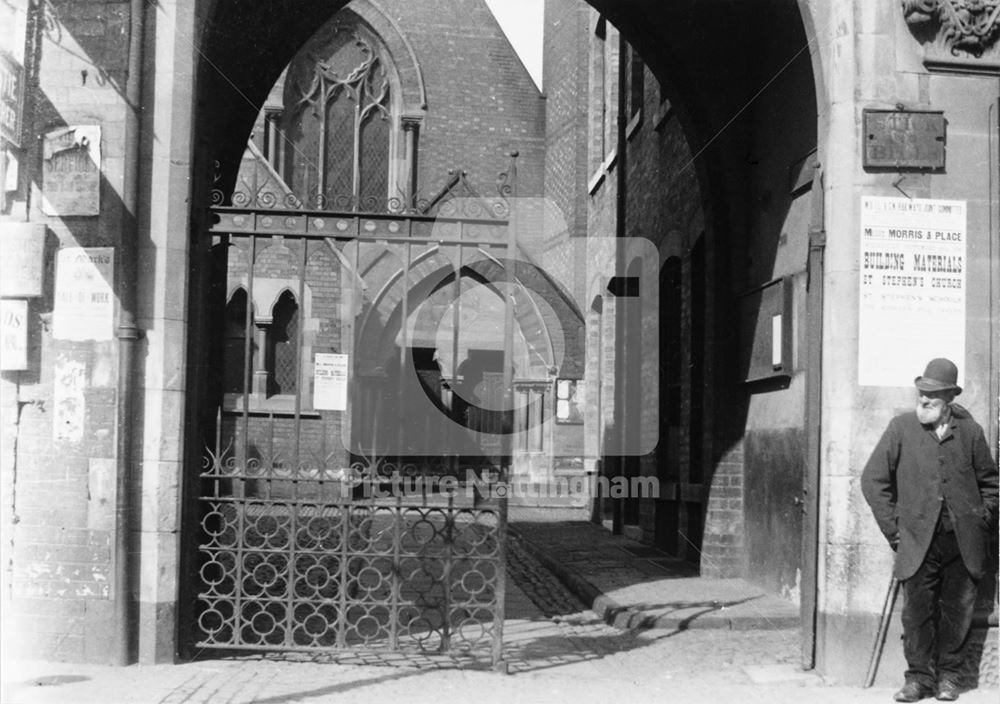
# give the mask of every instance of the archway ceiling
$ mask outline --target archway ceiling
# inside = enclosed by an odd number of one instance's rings
[[[728,139],[738,138],[739,127],[726,124],[753,95],[766,77],[775,73],[805,42],[796,0],[586,0],[609,19],[639,51],[647,64],[665,83],[695,153],[727,125]],[[213,7],[203,43],[206,60],[202,62],[201,93],[209,119],[205,122],[206,136],[221,163],[237,165],[257,110],[277,76],[315,29],[348,3],[339,0],[218,0]],[[231,181],[235,173],[222,175]]]

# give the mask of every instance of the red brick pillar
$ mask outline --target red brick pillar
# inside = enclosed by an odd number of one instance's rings
[[[746,558],[743,538],[744,532],[743,482],[744,452],[742,440],[727,451],[720,459],[712,476],[707,505],[705,527],[702,547],[701,576],[716,578],[737,577],[745,575]]]

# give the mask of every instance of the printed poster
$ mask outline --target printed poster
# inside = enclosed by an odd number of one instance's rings
[[[85,393],[87,385],[87,372],[85,364],[78,360],[60,357],[57,361],[54,369],[53,388],[53,438],[58,441],[81,442],[84,436],[86,400]]]
[[[27,338],[28,304],[26,300],[0,299],[0,370],[28,370]]]
[[[80,341],[91,340],[102,341],[111,340],[113,336],[115,298],[113,291],[114,261],[114,249],[110,247],[95,248],[65,248],[58,251],[56,269],[55,304],[53,315],[53,336],[57,339]]]
[[[68,216],[94,216],[100,214],[101,128],[97,125],[76,125],[51,131],[43,136],[42,199],[42,210],[47,215],[63,217]]]
[[[43,290],[43,272],[46,229],[42,223],[0,223],[0,288],[0,297],[25,298],[42,296]]]
[[[317,410],[324,410],[345,411],[347,407],[348,361],[349,355],[345,354],[324,353],[315,354],[314,370],[313,408]]]
[[[930,358],[947,357],[957,364],[961,374],[964,367],[965,343],[967,204],[963,201],[864,196],[861,200],[859,330],[859,384],[863,386],[911,386]]]

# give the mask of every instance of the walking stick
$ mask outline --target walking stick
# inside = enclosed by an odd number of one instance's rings
[[[883,650],[893,610],[900,586],[900,581],[894,575],[890,580],[888,589],[882,611],[866,678],[863,687],[868,688],[873,685]]]

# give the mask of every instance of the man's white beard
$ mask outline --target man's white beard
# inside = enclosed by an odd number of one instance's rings
[[[941,419],[943,413],[943,409],[935,406],[926,407],[919,404],[916,407],[916,413],[921,424],[930,425],[936,425]]]

